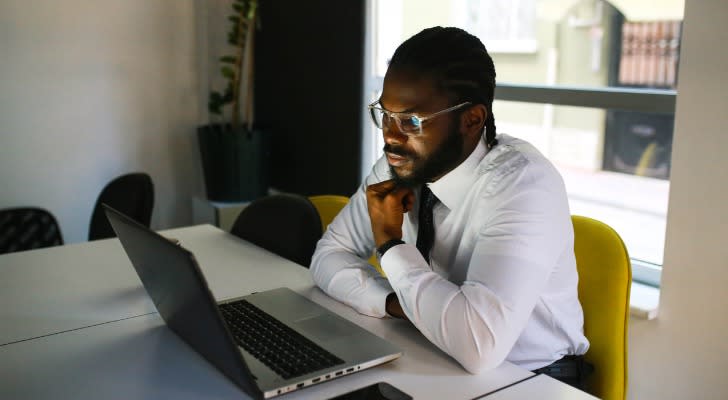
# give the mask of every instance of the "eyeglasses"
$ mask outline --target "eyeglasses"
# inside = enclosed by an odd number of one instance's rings
[[[427,121],[433,119],[438,116],[451,112],[471,104],[470,102],[464,102],[454,106],[434,113],[427,116],[422,117],[412,113],[398,112],[391,112],[375,105],[380,101],[378,100],[368,106],[369,112],[372,119],[377,128],[382,129],[385,127],[389,128],[393,119],[399,131],[408,136],[417,136],[422,134],[422,125]]]

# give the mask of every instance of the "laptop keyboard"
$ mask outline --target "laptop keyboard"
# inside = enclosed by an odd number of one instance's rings
[[[241,300],[220,305],[220,310],[236,343],[247,351],[253,356],[285,379],[292,378],[344,363],[343,361],[271,316],[245,300]]]

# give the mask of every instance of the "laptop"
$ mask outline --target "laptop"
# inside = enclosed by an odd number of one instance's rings
[[[402,355],[402,351],[388,342],[287,288],[282,288],[256,293],[216,303],[193,254],[179,245],[139,224],[130,218],[104,204],[105,213],[146,290],[166,324],[171,330],[249,395],[254,398],[269,398],[315,384],[324,382],[394,360]]]

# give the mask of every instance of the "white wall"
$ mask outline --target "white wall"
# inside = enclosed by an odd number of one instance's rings
[[[198,0],[134,0],[112,1],[84,0],[3,0],[0,4],[0,208],[27,205],[46,207],[58,217],[66,243],[86,240],[92,207],[101,188],[115,176],[132,171],[144,171],[150,174],[155,184],[156,198],[152,224],[156,229],[191,223],[191,194],[203,191],[195,129],[206,99],[198,94],[200,88],[198,46],[199,14],[205,15]]]
[[[3,0],[0,4],[0,208],[30,204],[48,208],[59,218],[65,237],[70,243],[85,240],[92,205],[104,184],[118,174],[134,170],[148,171],[155,181],[157,198],[152,225],[158,229],[190,223],[190,195],[203,191],[194,129],[203,116],[207,72],[198,77],[206,64],[196,53],[206,45],[199,40],[200,16],[207,19],[204,0],[135,0],[113,1],[83,0]],[[728,188],[724,172],[728,171],[728,89],[726,82],[728,30],[724,27],[728,3],[717,0],[686,1],[685,24],[680,70],[664,272],[659,319],[651,321],[632,320],[630,331],[630,399],[686,398],[728,398],[728,334],[728,243]]]
[[[728,245],[728,126],[728,86],[726,78],[728,63],[726,17],[728,13],[728,2],[717,0],[693,0],[686,3],[680,67],[674,143],[672,159],[671,186],[659,318],[652,321],[631,320],[630,339],[630,381],[629,398],[634,399],[728,399]]]

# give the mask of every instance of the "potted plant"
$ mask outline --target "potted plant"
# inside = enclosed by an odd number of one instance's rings
[[[210,123],[197,129],[207,196],[210,201],[248,201],[265,194],[268,187],[267,170],[268,148],[266,136],[253,126],[253,48],[257,17],[257,0],[232,0],[232,13],[228,18],[230,24],[227,39],[231,52],[219,58],[221,74],[225,83],[224,91],[211,90],[208,105]]]

